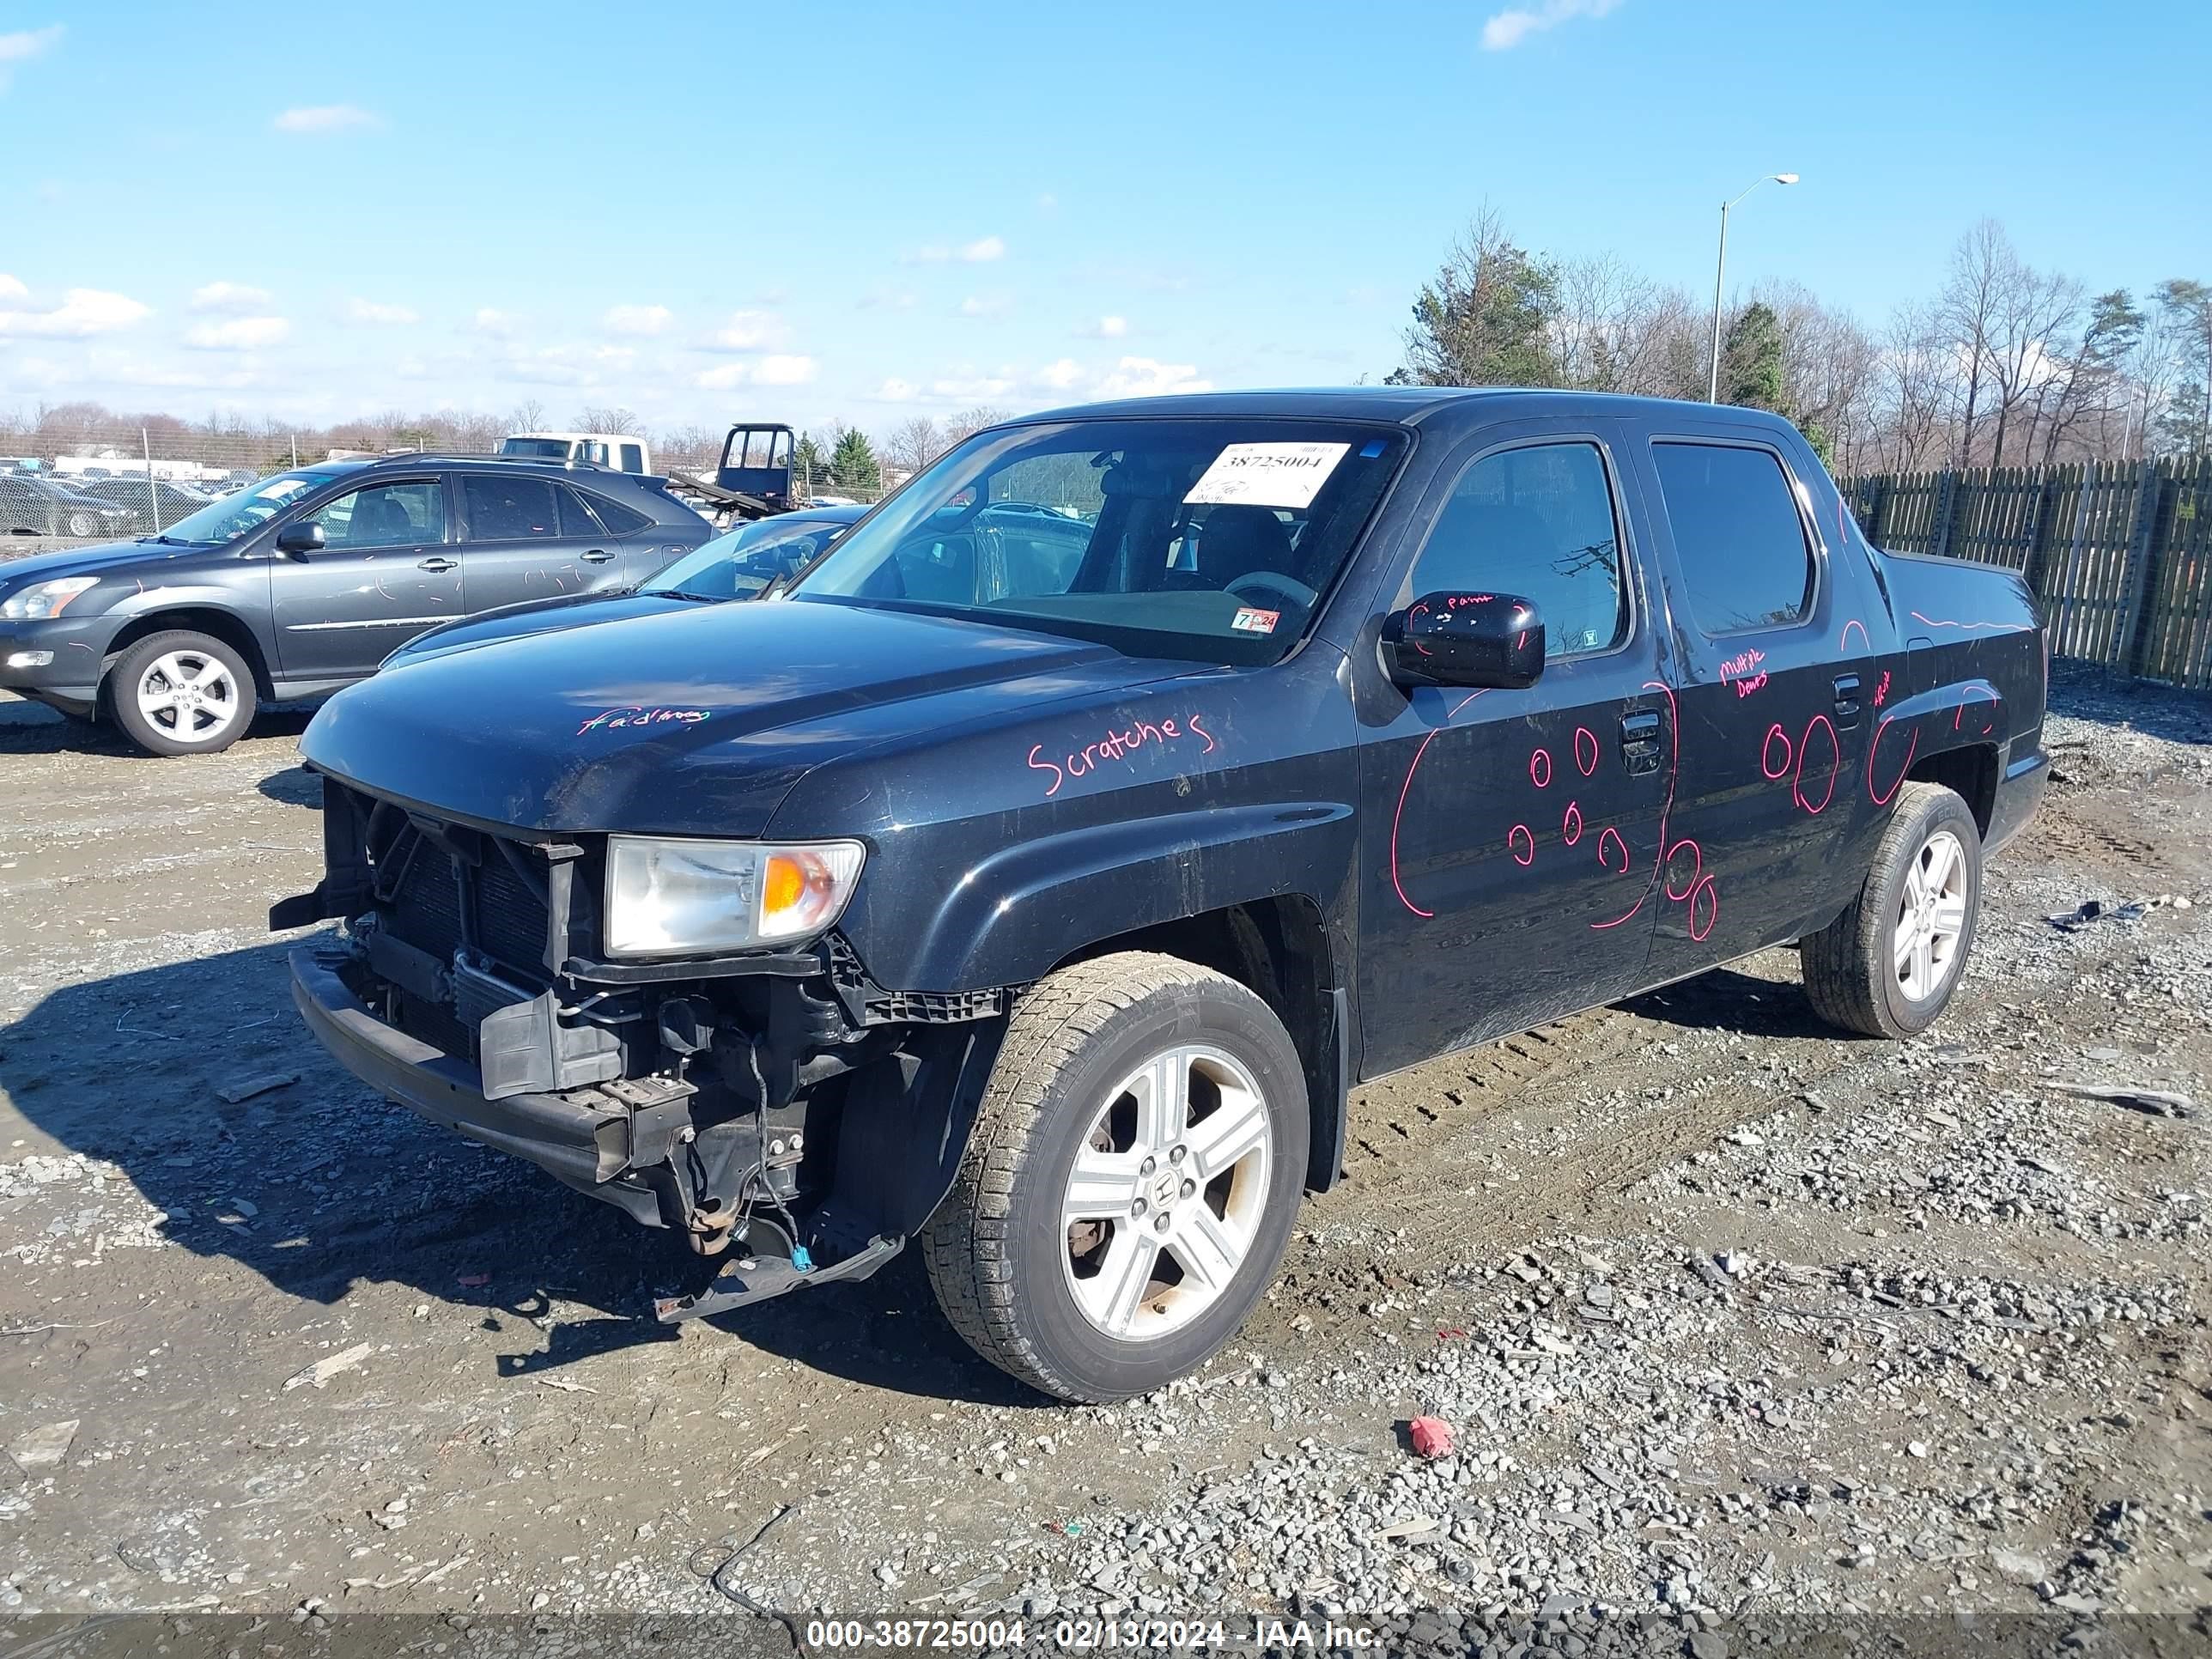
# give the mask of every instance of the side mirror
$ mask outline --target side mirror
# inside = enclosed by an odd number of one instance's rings
[[[275,544],[278,552],[296,556],[322,550],[325,546],[326,541],[322,525],[312,520],[304,520],[286,526],[278,533]]]
[[[1527,599],[1507,593],[1437,592],[1427,594],[1384,621],[1382,647],[1393,681],[1401,685],[1430,684],[1515,689],[1532,685],[1542,673],[1546,647],[1545,626],[1537,605]]]

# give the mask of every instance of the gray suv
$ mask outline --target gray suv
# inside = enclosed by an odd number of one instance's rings
[[[708,521],[665,492],[661,482],[597,467],[484,457],[411,454],[312,465],[266,477],[167,526],[160,535],[0,564],[0,686],[82,720],[109,716],[143,748],[159,756],[216,752],[243,735],[259,702],[315,697],[368,676],[395,647],[425,629],[521,601],[631,587],[712,536]]]

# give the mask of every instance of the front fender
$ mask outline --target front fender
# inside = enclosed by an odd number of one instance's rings
[[[1352,806],[1342,801],[1289,801],[1184,811],[1083,826],[1000,848],[974,866],[948,892],[921,931],[908,975],[913,984],[936,989],[979,989],[1030,981],[1097,939],[1238,904],[1294,894],[1310,898],[1327,917],[1340,914],[1340,889],[1354,863],[1356,828]]]

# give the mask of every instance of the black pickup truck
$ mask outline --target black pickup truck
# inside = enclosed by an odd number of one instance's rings
[[[1052,1395],[1098,1401],[1152,1389],[1224,1344],[1274,1273],[1301,1194],[1337,1179],[1352,1084],[1782,944],[1797,944],[1812,1005],[1842,1030],[1899,1038],[1929,1026],[1954,992],[1973,941],[1983,858],[2021,828],[2043,789],[2045,650],[2031,594],[2008,573],[1874,550],[1797,432],[1748,410],[1560,393],[1375,389],[1174,398],[1042,414],[974,435],[863,520],[782,599],[499,641],[395,669],[332,700],[303,744],[325,781],[326,877],[271,913],[274,927],[343,921],[293,953],[295,1000],[322,1042],[384,1094],[720,1257],[713,1283],[659,1307],[672,1320],[866,1273],[915,1238],[950,1320],[985,1357]]]

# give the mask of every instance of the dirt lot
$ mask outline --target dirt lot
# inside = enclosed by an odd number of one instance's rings
[[[317,784],[297,767],[295,715],[212,760],[149,762],[20,702],[0,707],[0,1607],[73,1614],[128,1609],[427,1613],[740,1611],[702,1577],[786,1504],[793,1512],[722,1579],[759,1602],[805,1613],[1227,1613],[1287,1607],[1389,1621],[1404,1646],[1580,1641],[1626,1627],[1710,1655],[1729,1633],[1791,1616],[2042,1613],[2051,1629],[2190,1632],[2212,1596],[2212,1281],[2204,1262],[2212,1060],[2212,702],[2078,683],[2060,687],[2053,794],[2036,825],[1992,868],[1974,971],[1937,1039],[1901,1047],[1832,1038],[1809,1017],[1786,952],[1371,1086],[1359,1097],[1350,1181],[1310,1208],[1270,1302],[1203,1379],[1115,1410],[1052,1407],[971,1358],[943,1326],[910,1258],[870,1281],[672,1331],[641,1316],[649,1295],[696,1284],[697,1264],[604,1208],[375,1100],[321,1057],[291,1014],[264,911],[318,874]],[[1458,1453],[1429,1463],[1409,1455],[1404,1424],[1424,1412],[1455,1425]],[[2065,930],[2049,921],[2089,901],[2149,903]],[[2197,1104],[2084,1097],[2067,1084],[2163,1091]]]

